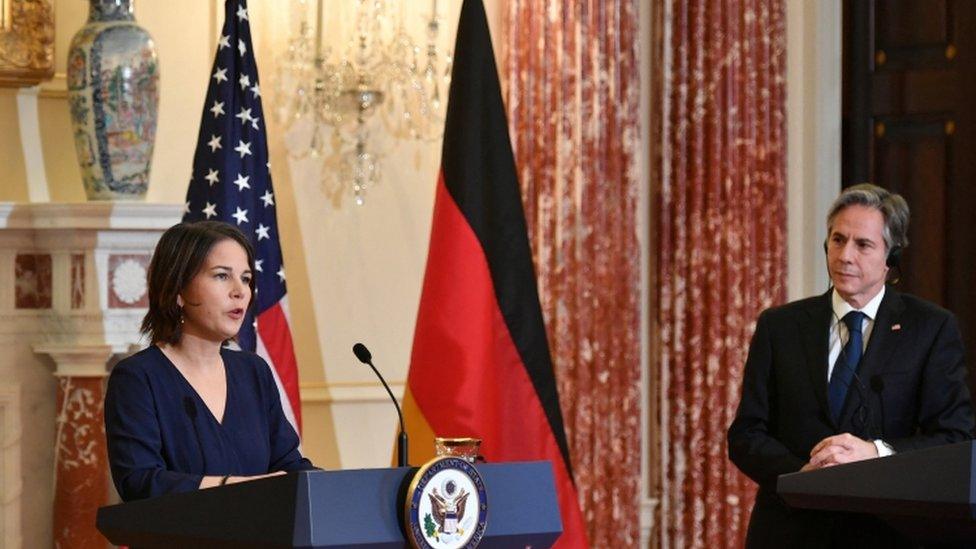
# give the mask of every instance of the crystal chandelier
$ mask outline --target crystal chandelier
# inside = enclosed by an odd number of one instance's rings
[[[367,190],[380,182],[383,153],[379,137],[428,141],[439,139],[443,131],[444,112],[452,62],[451,52],[439,50],[440,21],[437,15],[437,0],[432,0],[429,14],[425,14],[425,49],[418,46],[405,28],[401,2],[396,2],[400,9],[394,16],[390,0],[356,0],[353,32],[340,56],[323,44],[323,0],[316,0],[316,17],[314,26],[304,17],[297,34],[289,41],[285,56],[278,66],[275,115],[291,130],[288,148],[292,157],[321,159],[323,183],[338,204],[350,185],[356,203],[362,206]]]

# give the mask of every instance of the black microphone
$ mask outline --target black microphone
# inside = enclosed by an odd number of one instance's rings
[[[883,438],[883,431],[885,422],[883,394],[884,386],[883,376],[880,374],[875,374],[870,381],[871,388],[878,396],[880,405],[881,427],[881,438]]]
[[[203,467],[204,475],[207,471],[206,459],[202,442],[196,421],[198,416],[196,405],[190,396],[184,396],[183,401],[184,409],[191,422],[195,435],[197,441]]]
[[[870,385],[873,391],[880,393],[884,390],[884,385],[883,376],[880,374],[875,374],[871,379]]]
[[[400,429],[398,437],[398,467],[409,467],[408,458],[408,439],[403,420],[402,412],[399,403],[388,386],[384,378],[373,364],[370,351],[361,343],[356,343],[352,349],[358,360],[364,364],[369,365],[380,380],[394,404],[399,418]]]

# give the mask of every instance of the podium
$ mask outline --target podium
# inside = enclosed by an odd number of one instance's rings
[[[971,543],[976,541],[976,440],[902,453],[887,457],[873,459],[806,472],[782,475],[778,478],[777,492],[791,507],[872,514],[882,518],[898,531],[920,543]]]
[[[220,487],[163,496],[99,508],[96,527],[114,544],[143,548],[170,547],[193,548],[319,548],[342,547],[371,548],[399,548],[408,546],[401,524],[405,493],[416,468],[379,469],[300,472]],[[550,547],[562,532],[551,464],[547,461],[493,464],[479,464],[477,468],[486,486],[488,507],[487,528],[480,547]]]

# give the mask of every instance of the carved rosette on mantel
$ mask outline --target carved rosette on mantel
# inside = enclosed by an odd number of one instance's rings
[[[156,50],[150,35],[135,23],[131,0],[90,0],[89,19],[72,40],[68,54],[67,78],[68,100],[77,155],[88,200],[142,200],[147,192],[156,129],[159,92],[159,77]]]
[[[33,86],[52,77],[54,73],[54,9],[52,0],[0,0],[0,87],[20,87]]]
[[[18,454],[30,466],[23,469],[23,484],[32,489],[1,503],[29,518],[23,521],[23,531],[3,531],[5,539],[29,539],[38,546],[73,547],[105,547],[106,542],[94,528],[94,511],[111,500],[103,425],[102,402],[107,365],[143,342],[138,330],[146,308],[146,268],[156,241],[165,229],[180,221],[182,204],[166,204],[92,202],[77,204],[0,204],[0,349],[0,391],[19,391],[23,419]],[[0,486],[12,486],[20,480],[4,478],[7,473],[0,467]]]

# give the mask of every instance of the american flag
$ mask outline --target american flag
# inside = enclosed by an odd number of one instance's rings
[[[183,221],[219,220],[235,225],[249,238],[255,250],[256,286],[255,305],[243,324],[237,340],[242,349],[256,352],[272,366],[286,415],[299,433],[301,422],[297,367],[288,320],[285,276],[276,218],[276,211],[257,68],[253,52],[246,0],[226,0],[224,22],[209,83],[183,216]]]

